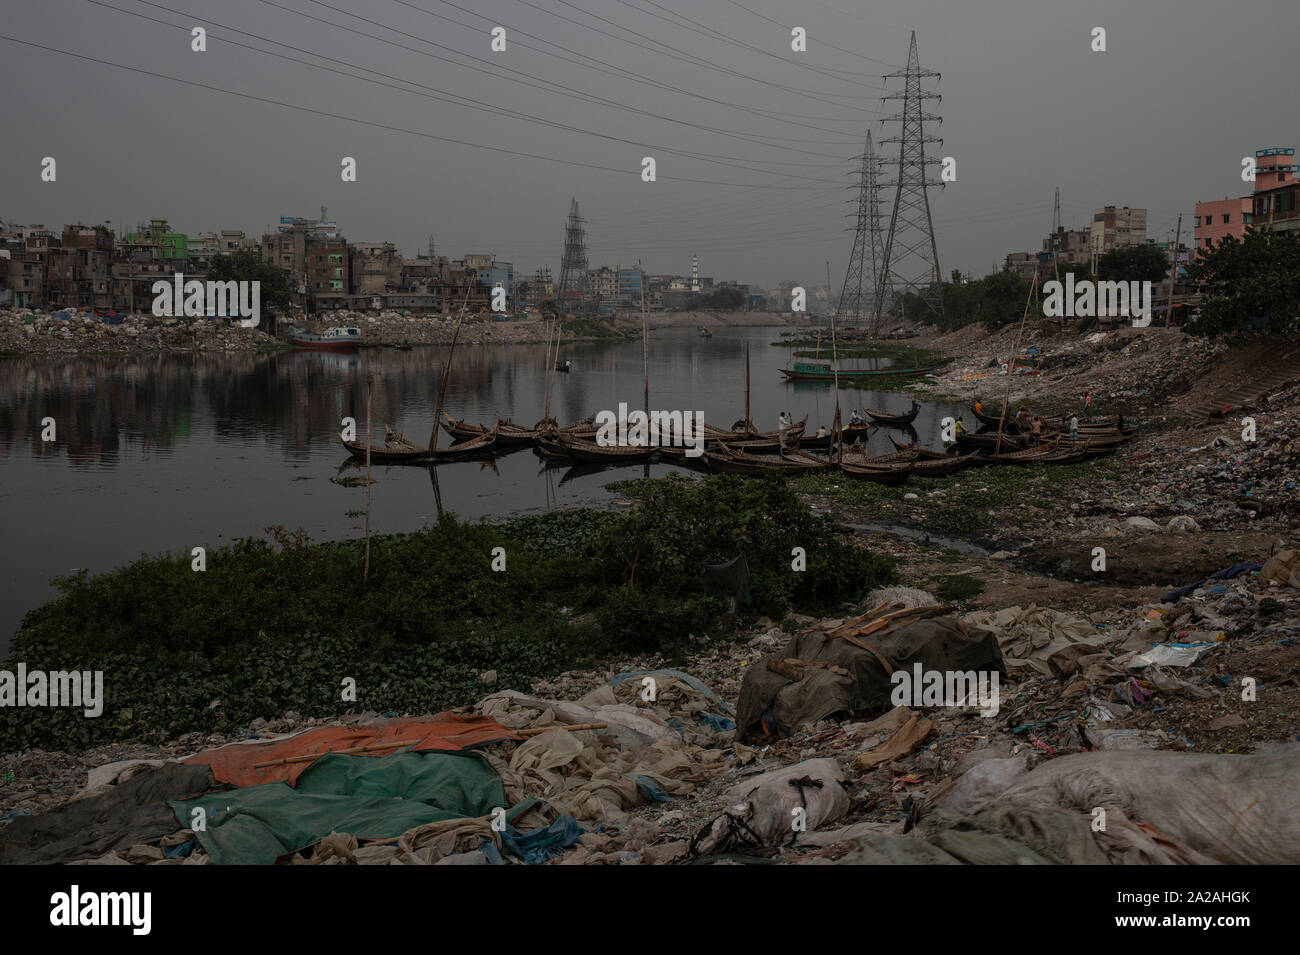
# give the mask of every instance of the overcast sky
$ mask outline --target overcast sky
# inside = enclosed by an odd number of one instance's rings
[[[440,255],[491,252],[522,270],[558,266],[571,197],[587,217],[590,264],[643,264],[652,272],[688,272],[693,251],[704,275],[771,286],[784,278],[820,286],[828,259],[838,288],[851,247],[853,160],[868,127],[881,137],[882,74],[903,67],[914,28],[923,67],[939,71],[941,155],[957,159],[957,181],[931,193],[941,267],[984,274],[1014,250],[1036,249],[1052,223],[1053,188],[1060,185],[1064,224],[1084,228],[1095,205],[1146,206],[1150,236],[1168,238],[1181,211],[1186,238],[1195,201],[1245,194],[1240,160],[1261,147],[1295,145],[1295,47],[1300,11],[1294,0],[1091,0],[1086,4],[1039,0],[563,0],[0,0],[0,33],[50,50],[1,39],[0,217],[10,222],[130,224],[160,216],[188,234],[232,227],[259,235],[284,215],[315,216],[323,204],[350,241],[395,241],[409,258],[434,236]],[[192,52],[190,27],[207,26],[207,52]],[[807,53],[791,51],[792,26],[808,30]],[[656,157],[658,182],[641,181],[642,157]],[[39,180],[44,156],[57,158],[57,182]],[[506,52],[492,52],[490,30],[506,27]],[[357,182],[342,182],[340,161],[357,159]],[[1107,52],[1091,52],[1091,30],[1107,30]]]

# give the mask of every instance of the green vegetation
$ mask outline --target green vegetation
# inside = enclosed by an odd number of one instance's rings
[[[255,250],[238,250],[230,255],[216,255],[211,260],[206,278],[213,281],[256,281],[260,282],[259,299],[261,308],[282,312],[288,310],[291,304],[291,284],[287,273],[271,262],[263,259]]]
[[[1099,279],[1103,281],[1147,281],[1158,283],[1167,279],[1170,271],[1169,255],[1162,249],[1154,245],[1143,244],[1118,247],[1100,257],[1097,264]],[[1080,277],[1077,273],[1075,277],[1077,283]]]
[[[941,603],[952,603],[968,600],[984,591],[984,581],[964,573],[935,578],[937,586],[933,593]]]
[[[1187,326],[1187,331],[1211,337],[1228,336],[1239,338],[1253,332],[1292,336],[1300,327],[1300,233],[1248,230],[1243,240],[1228,235],[1210,251],[1199,254],[1190,270],[1192,278],[1204,284],[1204,298],[1196,321]]]
[[[449,515],[416,533],[371,537],[369,584],[361,582],[362,546],[358,540],[311,545],[303,533],[267,528],[273,540],[245,539],[207,554],[206,572],[193,572],[188,555],[144,556],[123,568],[93,577],[84,572],[57,580],[61,596],[26,615],[5,668],[104,670],[104,716],[87,720],[78,709],[0,709],[0,736],[9,748],[74,749],[117,740],[169,738],[190,731],[223,732],[290,710],[312,718],[356,710],[423,712],[473,701],[489,692],[476,682],[479,671],[496,669],[499,686],[527,689],[531,679],[628,653],[651,652],[678,655],[695,639],[730,635],[734,620],[726,597],[708,592],[702,565],[746,555],[754,603],[743,614],[781,619],[789,610],[822,613],[893,579],[892,562],[853,545],[827,517],[814,517],[783,482],[718,476],[697,483],[675,478],[630,482],[618,488],[635,502],[626,512],[576,510],[494,524],[462,522]],[[357,702],[340,700],[341,680],[356,679]],[[807,571],[791,570],[791,549],[806,549]],[[496,547],[505,548],[506,572],[491,570]]]
[[[700,295],[698,302],[699,306],[706,309],[732,311],[743,309],[747,300],[745,292],[734,286],[718,287],[708,293]]]
[[[1072,465],[1033,464],[1019,467],[1002,466],[968,469],[944,478],[910,478],[904,486],[892,487],[856,480],[837,473],[804,475],[790,482],[801,493],[817,496],[843,506],[861,509],[869,519],[910,524],[938,533],[971,534],[993,527],[995,516],[988,512],[1017,505],[1042,507],[1054,498],[1054,490],[1067,484],[1104,481],[1113,465],[1103,458]],[[903,500],[907,493],[917,494],[917,501]]]

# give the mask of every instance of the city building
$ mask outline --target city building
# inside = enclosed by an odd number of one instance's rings
[[[1208,248],[1219,243],[1223,238],[1229,235],[1239,239],[1243,237],[1247,226],[1252,223],[1254,201],[1253,197],[1233,198],[1226,197],[1222,200],[1195,203],[1194,245],[1198,248]]]
[[[356,243],[348,245],[350,284],[350,292],[355,295],[374,295],[402,289],[403,260],[395,245],[390,243]]]
[[[1294,177],[1298,167],[1293,163],[1295,150],[1291,148],[1271,148],[1257,151],[1255,189],[1252,199],[1252,221],[1256,227],[1273,231],[1292,231],[1300,229],[1300,182]]]
[[[1106,206],[1094,210],[1093,221],[1090,228],[1089,249],[1090,254],[1102,255],[1118,247],[1143,244],[1146,240],[1146,226],[1147,210],[1127,207]]]
[[[120,251],[124,256],[141,260],[163,260],[180,262],[183,266],[188,259],[188,236],[184,233],[173,231],[166,219],[151,219],[148,224],[138,226],[136,232],[128,233],[120,246]]]

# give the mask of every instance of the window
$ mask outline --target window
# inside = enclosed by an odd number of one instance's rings
[[[1223,214],[1223,223],[1227,225],[1230,221],[1230,214]]]

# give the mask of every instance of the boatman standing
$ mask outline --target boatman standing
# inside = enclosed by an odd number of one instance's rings
[[[779,417],[779,442],[781,447],[784,447],[786,443],[786,434],[792,422],[788,412],[782,411]]]

